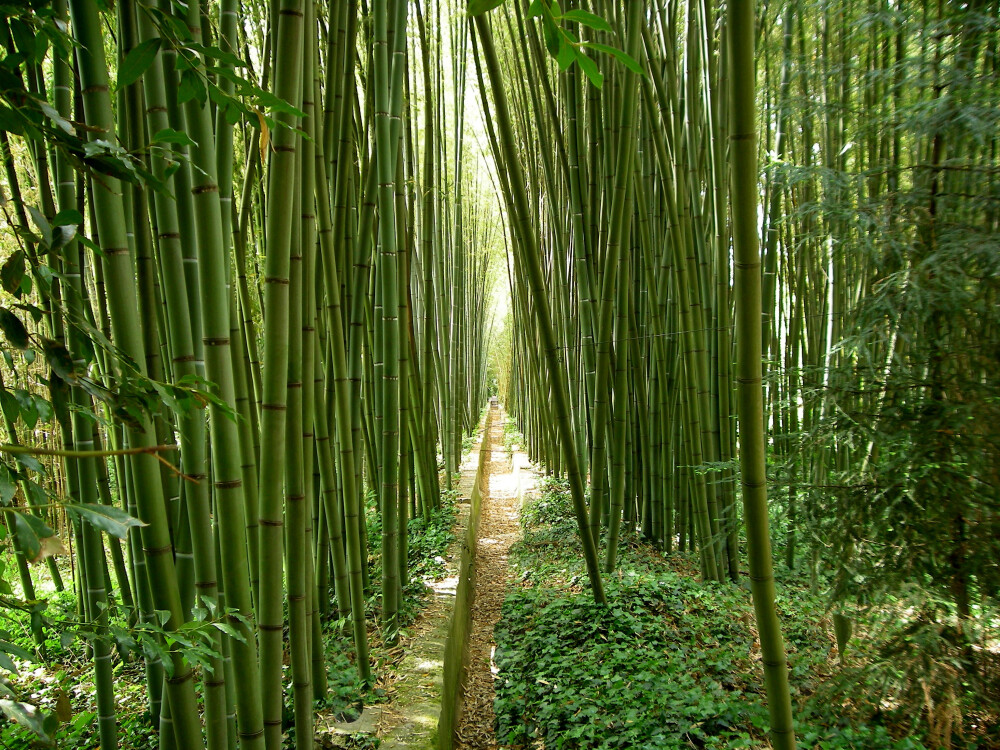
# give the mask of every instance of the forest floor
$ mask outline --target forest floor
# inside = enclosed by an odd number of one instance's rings
[[[565,482],[548,476],[540,480],[517,445],[522,439],[500,411],[490,432],[479,533],[468,674],[456,746],[462,750],[585,748],[714,748],[767,748],[767,718],[760,651],[747,583],[702,584],[691,553],[662,554],[633,533],[623,536],[615,573],[604,578],[610,607],[594,604],[579,551],[577,531]],[[991,676],[992,689],[976,701],[956,686],[955,652],[930,625],[917,630],[904,601],[859,615],[843,661],[837,647],[828,599],[801,564],[794,572],[777,566],[778,610],[785,634],[799,746],[811,750],[921,750],[935,748],[994,750],[1000,749],[1000,667]],[[370,631],[377,683],[362,693],[353,668],[349,635],[334,621],[327,622],[328,699],[317,705],[317,747],[432,749],[440,705],[440,669],[457,579],[457,564],[480,454],[470,439],[459,482],[431,523],[412,518],[409,529],[412,576],[405,593],[405,623],[398,647],[386,649],[374,624]],[[49,662],[16,658],[19,673],[6,684],[61,721],[54,743],[63,750],[89,750],[96,745],[92,669],[76,627],[76,599],[68,592],[51,596],[45,616]],[[148,718],[137,632],[121,622],[116,629],[115,673],[122,747],[151,750],[158,742]],[[23,750],[37,745],[30,733],[0,721],[0,748]],[[32,648],[26,613],[0,624],[26,651]],[[369,520],[370,548],[378,550],[380,528],[375,514]],[[378,581],[377,556],[370,574]]]
[[[595,604],[581,556],[567,483],[547,476],[521,510],[521,538],[508,552],[509,586],[494,633],[496,747],[515,750],[567,748],[660,750],[770,748],[761,652],[746,575],[737,583],[702,583],[694,554],[682,552],[664,554],[633,533],[623,535],[614,572],[603,577],[609,606]],[[785,637],[798,746],[807,750],[993,750],[1000,748],[1000,702],[982,692],[979,699],[953,686],[955,653],[925,628],[917,628],[903,604],[856,614],[854,635],[840,658],[826,589],[811,582],[805,563],[793,572],[778,564],[777,605]]]

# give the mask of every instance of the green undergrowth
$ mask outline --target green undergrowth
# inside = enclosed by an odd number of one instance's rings
[[[92,663],[87,655],[88,629],[78,621],[76,598],[71,591],[50,593],[35,611],[44,624],[44,660],[40,656],[32,638],[29,613],[16,609],[3,610],[2,636],[20,650],[19,656],[30,654],[32,659],[18,658],[0,668],[0,681],[7,698],[32,707],[38,726],[49,734],[47,743],[20,723],[0,719],[0,748],[21,749],[40,747],[54,747],[67,750],[80,750],[97,747],[97,727]],[[140,642],[130,634],[136,630],[129,627],[126,610],[112,607],[110,614],[111,633],[116,634],[112,656],[118,706],[119,735],[122,746],[135,750],[156,749],[158,741],[149,717]]]
[[[0,749],[25,750],[41,746],[72,750],[97,747],[97,730],[92,664],[87,654],[88,628],[79,622],[76,598],[72,592],[52,593],[36,609],[34,616],[43,618],[46,659],[38,658],[31,631],[31,613],[12,608],[0,609],[0,638],[10,643],[16,654],[0,654],[0,699],[21,702],[36,708],[40,729],[44,723],[50,742],[42,742],[34,732],[0,715]],[[109,612],[114,643],[113,658],[120,746],[132,750],[151,750],[158,746],[158,737],[149,715],[142,653],[153,641],[140,637],[141,631],[129,623],[129,611],[115,606]],[[454,537],[453,528],[456,511],[453,493],[442,492],[442,507],[432,512],[428,521],[420,517],[408,520],[408,554],[411,575],[404,591],[399,623],[404,629],[415,619],[426,598],[425,582],[444,575],[444,556]],[[359,714],[363,703],[379,702],[385,695],[377,678],[375,687],[366,690],[357,676],[350,622],[333,614],[323,619],[323,626],[328,688],[324,699],[315,703],[316,709],[338,720],[351,720]],[[374,514],[368,520],[372,596],[368,600],[369,622],[378,622],[380,603],[378,592],[380,527]],[[378,630],[370,632],[376,672],[394,669],[399,654],[381,647]],[[290,671],[287,667],[283,730],[288,743],[295,737],[294,716],[291,707]],[[198,642],[195,629],[188,654],[195,662],[207,654],[205,645]],[[327,596],[335,602],[332,586]]]
[[[695,560],[683,555],[664,556],[631,537],[623,542],[616,573],[606,576],[607,608],[594,604],[578,549],[575,524],[564,484],[544,479],[539,496],[529,502],[522,515],[523,539],[513,548],[510,561],[518,582],[507,596],[496,632],[496,709],[498,741],[509,748],[767,748],[768,719],[763,692],[763,673],[749,590],[744,584],[700,584]],[[823,600],[796,583],[779,584],[778,603],[787,642],[800,748],[823,749],[917,750],[925,746],[855,695],[867,688],[839,676],[832,630]]]
[[[430,511],[428,519],[420,515],[408,519],[407,527],[407,553],[410,575],[409,580],[404,583],[404,599],[402,603],[401,620],[404,624],[412,620],[421,605],[421,600],[426,591],[425,582],[438,579],[445,574],[445,562],[444,555],[454,538],[453,528],[457,512],[456,501],[458,491],[441,489],[441,507]],[[367,504],[368,510],[366,516],[367,529],[369,575],[374,593],[381,576],[381,558],[380,554],[382,535],[381,515],[372,501]],[[380,602],[377,594],[370,604],[379,611]]]

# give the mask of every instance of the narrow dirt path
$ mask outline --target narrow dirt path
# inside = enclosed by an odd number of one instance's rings
[[[490,457],[484,472],[486,476],[476,557],[475,599],[473,605],[468,667],[456,747],[460,750],[491,750],[498,747],[494,730],[494,716],[493,629],[499,618],[509,580],[507,558],[511,546],[520,536],[519,518],[520,508],[518,477],[523,461],[516,461],[514,470],[503,445],[504,411],[496,410],[490,433]]]

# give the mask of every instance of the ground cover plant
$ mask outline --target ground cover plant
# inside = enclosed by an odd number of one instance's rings
[[[507,597],[496,633],[497,698],[496,705],[498,741],[510,748],[768,748],[760,650],[747,586],[729,583],[703,584],[697,581],[697,559],[679,553],[666,557],[632,537],[622,547],[618,570],[606,583],[612,604],[606,607],[595,604],[570,535],[574,523],[564,482],[546,479],[523,511],[524,536],[511,553],[517,583]],[[858,748],[906,750],[943,746],[926,741],[933,731],[921,701],[904,701],[900,683],[905,665],[889,663],[884,655],[905,636],[904,629],[883,619],[880,627],[864,622],[865,633],[851,641],[842,668],[825,596],[810,593],[806,576],[782,574],[776,599],[786,634],[797,736],[801,747],[821,749]],[[976,719],[968,716],[963,735],[955,731],[951,747],[995,747],[999,737],[975,726]]]
[[[76,597],[69,591],[48,594],[39,613],[45,635],[43,660],[33,641],[32,611],[5,608],[0,637],[17,650],[12,661],[0,663],[0,690],[10,699],[37,710],[22,717],[22,723],[0,717],[0,748],[56,747],[67,750],[93,748],[97,737],[95,687],[90,683],[88,645],[93,635],[78,618]],[[314,702],[314,708],[341,720],[355,719],[364,703],[378,702],[386,697],[379,685],[400,655],[391,653],[376,628],[369,635],[373,645],[372,658],[378,666],[375,683],[370,690],[357,677],[349,623],[334,612],[323,620],[327,689],[323,699]],[[130,624],[130,612],[121,607],[111,610],[110,631],[116,638],[113,669],[121,730],[127,737],[129,750],[152,750],[158,747],[159,736],[149,714],[148,697],[144,688],[143,649],[155,645],[153,637],[145,637],[141,625]],[[441,508],[431,511],[428,518],[416,517],[408,521],[409,581],[403,586],[399,625],[405,629],[418,615],[427,591],[424,582],[442,576],[444,555],[454,538],[455,492],[445,491]],[[294,742],[295,731],[291,689],[284,690],[283,733],[286,742]],[[204,663],[207,644],[193,636],[186,650],[189,659]],[[381,530],[377,514],[369,517],[368,532],[374,545],[378,543]],[[381,605],[378,594],[368,598],[369,614],[375,622]],[[378,578],[377,557],[370,560],[372,578]],[[292,677],[287,669],[283,678],[287,688]],[[36,726],[36,732],[24,725]],[[327,596],[334,597],[332,587]]]

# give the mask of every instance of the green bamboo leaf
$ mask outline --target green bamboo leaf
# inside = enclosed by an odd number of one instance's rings
[[[12,721],[19,724],[35,734],[43,743],[51,745],[53,741],[50,734],[56,727],[52,727],[49,715],[42,712],[36,706],[11,700],[0,700],[0,710]]]
[[[12,423],[16,422],[20,413],[20,407],[17,400],[10,391],[5,389],[0,392],[0,404],[5,418]],[[8,364],[12,367],[12,359]]]
[[[38,420],[38,414],[34,399],[30,393],[26,390],[17,388],[13,390],[13,394],[18,403],[20,416],[29,429],[33,429]]]
[[[533,18],[542,16],[544,13],[545,7],[542,0],[532,0],[527,13],[527,18]]]
[[[43,339],[42,344],[43,350],[46,360],[52,369],[59,377],[68,382],[75,383],[77,379],[73,359],[69,351],[60,343],[50,339]]]
[[[34,661],[35,659],[33,655],[29,652],[13,643],[6,640],[0,640],[0,652],[6,653],[26,661]]]
[[[16,675],[19,674],[13,661],[6,653],[3,653],[2,646],[2,642],[0,642],[0,669],[8,671]]]
[[[554,57],[558,55],[562,38],[558,28],[554,22],[547,15],[543,19],[543,35],[546,47],[550,55]]]
[[[46,246],[51,245],[52,235],[52,227],[46,218],[38,209],[33,206],[27,206],[27,210],[36,226],[41,233],[41,236]]]
[[[9,22],[10,33],[16,48],[26,60],[33,62],[40,61],[40,57],[36,59],[37,52],[35,47],[38,40],[37,36],[31,26],[25,20],[18,18],[12,18]]]
[[[236,55],[213,46],[207,46],[199,44],[191,43],[187,47],[209,58],[214,59],[231,66],[236,67],[245,67],[246,63]]]
[[[77,135],[74,126],[66,119],[59,115],[58,111],[46,102],[42,101],[38,101],[38,106],[47,117],[59,128],[69,135]]]
[[[0,308],[0,329],[2,329],[5,336],[12,346],[18,349],[24,350],[28,348],[30,341],[28,332],[21,320],[9,310],[5,308]]]
[[[52,223],[53,227],[76,226],[82,225],[83,221],[83,217],[80,212],[74,209],[65,209],[58,212],[54,217]]]
[[[204,105],[208,94],[204,81],[198,73],[192,70],[184,70],[181,74],[177,90],[178,104],[183,104],[189,101],[193,100],[197,101],[200,105]]]
[[[234,125],[239,122],[242,118],[243,113],[240,107],[236,105],[233,101],[230,101],[228,105],[224,109],[224,114],[226,122],[230,125]]]
[[[17,113],[8,107],[4,106],[0,106],[0,129],[2,129],[16,135],[24,135],[24,128],[23,123]]]
[[[71,242],[76,235],[76,226],[58,226],[53,228],[53,235],[50,247],[50,251],[57,251],[61,249]]]
[[[628,54],[621,50],[611,46],[594,42],[583,42],[584,46],[610,55],[625,65],[631,71],[641,75],[645,75],[644,71],[638,62]]]
[[[0,269],[0,284],[5,291],[11,294],[15,294],[20,287],[25,274],[25,255],[21,249],[14,251]]]
[[[44,423],[50,421],[53,415],[53,408],[50,402],[40,396],[32,394],[32,396],[38,416],[39,420]]]
[[[23,513],[14,511],[16,535],[19,543],[27,558],[33,561],[40,558],[42,551],[42,544],[43,540],[54,536],[54,532],[40,518],[29,513]]]
[[[17,488],[14,479],[11,475],[10,469],[5,465],[0,465],[0,505],[5,507],[10,505],[16,493]]]
[[[589,58],[583,51],[577,53],[577,61],[583,71],[587,76],[590,81],[596,88],[600,89],[603,84],[603,76],[600,72],[595,62]]]
[[[82,235],[78,238],[81,244],[90,249],[100,258],[104,257],[103,251],[101,249],[97,244],[87,237]]]
[[[212,625],[219,630],[242,643],[246,642],[245,636],[227,622],[213,622]]]
[[[295,117],[304,117],[304,112],[290,104],[286,101],[269,92],[257,89],[256,94],[258,101],[262,106],[275,112],[279,112],[291,115]]]
[[[580,23],[594,30],[600,31],[613,32],[612,28],[603,18],[584,10],[574,9],[566,12],[562,17],[564,21],[571,21]]]
[[[29,454],[18,454],[14,456],[17,463],[32,471],[43,475],[45,471],[44,465],[36,458]],[[37,413],[34,408],[34,404],[32,402],[32,420],[31,427],[37,420]]]
[[[30,315],[35,324],[40,323],[44,315],[43,310],[34,305],[19,303],[13,306],[17,309],[22,310]]]
[[[470,0],[468,8],[468,16],[476,16],[489,11],[503,4],[504,0]]]
[[[157,37],[142,42],[130,51],[122,63],[118,73],[118,88],[127,86],[138,80],[154,61],[163,41]]]
[[[130,528],[146,526],[143,522],[131,516],[126,512],[114,506],[86,503],[72,503],[64,506],[67,511],[86,521],[98,529],[122,539],[126,539]]]
[[[186,133],[169,128],[158,131],[150,140],[154,143],[164,143],[188,146],[197,146],[197,143],[189,137]]]

